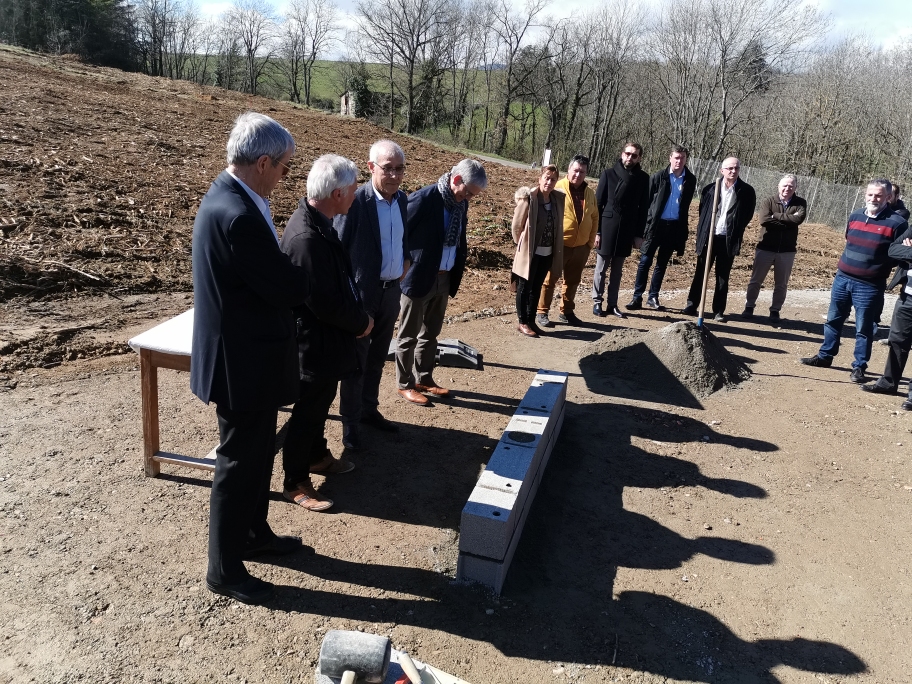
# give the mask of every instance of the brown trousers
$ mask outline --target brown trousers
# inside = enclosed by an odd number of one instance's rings
[[[561,299],[560,309],[561,313],[574,312],[574,299],[581,280],[582,272],[588,260],[591,248],[586,244],[576,247],[569,247],[565,244],[563,248],[563,253]],[[551,275],[549,271],[544,282],[538,303],[537,314],[547,314],[555,293],[556,282],[551,282]]]

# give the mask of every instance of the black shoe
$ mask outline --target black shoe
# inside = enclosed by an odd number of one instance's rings
[[[770,320],[773,321],[779,321],[781,320],[780,311],[770,310],[769,315]]]
[[[901,409],[905,411],[912,411],[912,400],[905,400],[901,405]]]
[[[611,314],[621,319],[625,319],[628,317],[616,306],[615,305],[612,309]]]
[[[245,551],[244,558],[247,559],[261,555],[284,555],[294,553],[302,549],[303,545],[301,537],[286,535],[275,535],[264,543],[259,544],[249,545]]]
[[[697,307],[693,305],[687,305],[681,312],[685,315],[696,316],[698,313]]]
[[[857,367],[852,370],[850,376],[851,381],[858,384],[866,382],[866,369],[861,367]]]
[[[727,317],[724,313],[720,312],[714,315],[713,319],[718,322],[723,323],[729,322]]]
[[[824,359],[818,355],[810,357],[803,357],[799,359],[799,362],[804,365],[817,367],[828,368],[832,365],[832,360]]]
[[[536,325],[539,327],[546,327],[551,328],[554,324],[550,320],[547,314],[536,314]]]
[[[377,410],[362,413],[361,420],[360,418],[361,423],[369,425],[385,432],[395,433],[399,431],[399,426],[387,419]]]
[[[206,580],[206,586],[211,592],[232,598],[243,603],[255,605],[265,602],[274,595],[274,585],[254,577],[237,584],[219,584]]]
[[[861,389],[866,392],[877,394],[891,395],[896,393],[896,387],[885,387],[879,384],[879,381],[874,383],[861,385]]]
[[[741,314],[742,319],[743,318],[749,318],[753,317],[754,313],[754,307],[745,307]]]
[[[642,308],[642,298],[638,297],[634,297],[626,306],[625,308],[629,310],[638,310]]]
[[[356,426],[351,426],[343,425],[343,432],[342,443],[344,448],[351,451],[360,451],[363,449],[360,435],[360,432]]]
[[[646,306],[651,309],[658,311],[664,311],[665,307],[660,304],[657,298],[651,297],[647,299]]]
[[[599,317],[603,317],[607,314],[603,311],[601,303],[596,303],[593,307],[593,315]]]
[[[567,312],[569,313],[559,315],[559,320],[564,323],[575,326],[580,326],[584,325],[582,321],[572,312]]]

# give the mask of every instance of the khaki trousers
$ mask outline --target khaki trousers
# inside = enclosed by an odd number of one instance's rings
[[[786,297],[788,283],[795,259],[796,253],[792,252],[779,253],[771,251],[756,249],[751,278],[747,288],[746,299],[746,308],[754,308],[762,285],[772,266],[774,273],[774,286],[770,311],[780,311]]]
[[[563,250],[562,279],[560,312],[565,314],[574,311],[575,304],[574,299],[581,280],[582,272],[588,260],[591,249],[587,244],[576,247],[569,247],[565,244]],[[546,314],[550,309],[556,286],[556,282],[551,282],[551,276],[550,271],[545,279],[537,307],[537,314]]]

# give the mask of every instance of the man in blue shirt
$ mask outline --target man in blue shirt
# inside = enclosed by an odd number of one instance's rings
[[[430,405],[425,393],[437,397],[447,397],[450,391],[436,384],[433,378],[437,341],[444,319],[448,298],[456,295],[463,275],[467,254],[466,228],[468,203],[487,188],[486,172],[480,163],[470,159],[463,159],[434,184],[422,188],[408,196],[406,238],[412,264],[401,282],[400,321],[396,359],[398,393],[407,401],[423,406]]]
[[[370,147],[369,157],[370,181],[358,187],[353,204],[347,215],[337,215],[334,227],[351,258],[354,277],[365,310],[375,321],[370,335],[357,339],[357,350],[362,374],[341,381],[340,410],[343,426],[343,446],[352,450],[362,449],[359,425],[363,423],[386,432],[398,432],[398,427],[379,412],[379,390],[384,365],[399,313],[400,281],[409,267],[405,230],[407,206],[406,194],[399,189],[406,169],[405,156],[401,146],[390,140],[379,140]]]

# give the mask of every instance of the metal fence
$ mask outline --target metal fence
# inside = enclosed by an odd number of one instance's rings
[[[828,225],[839,231],[843,230],[850,213],[862,205],[864,197],[864,188],[860,186],[839,185],[825,182],[818,178],[798,175],[798,187],[797,194],[806,199],[808,203],[808,214],[806,221]],[[751,167],[742,165],[739,176],[755,188],[758,200],[777,194],[779,180],[789,172]],[[721,162],[709,161],[693,158],[688,160],[688,166],[696,176],[698,189],[711,182],[718,176]]]

